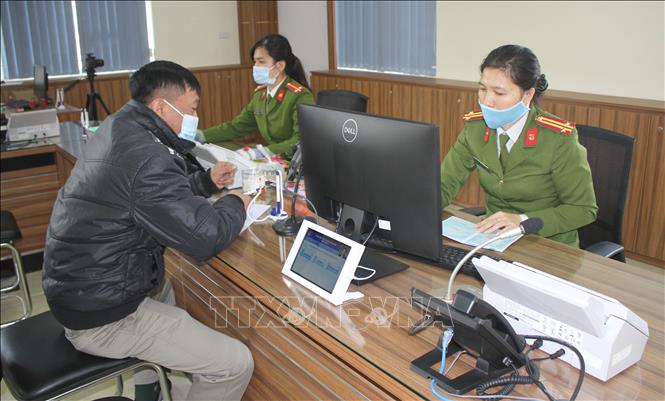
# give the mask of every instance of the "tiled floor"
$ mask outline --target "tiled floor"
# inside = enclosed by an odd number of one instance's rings
[[[49,309],[42,290],[41,281],[42,275],[41,271],[35,271],[26,275],[33,302],[33,316]],[[110,380],[86,390],[76,393],[64,400],[83,400],[87,401],[113,395],[115,394],[115,380]],[[10,296],[19,292],[14,290],[9,297],[3,294],[2,301],[2,305],[0,309],[1,320],[4,322],[21,314],[21,304]],[[174,400],[182,400],[186,395],[191,383],[181,372],[172,372],[169,376],[173,384],[172,395]],[[132,375],[128,374],[123,376],[125,387],[124,395],[133,398],[134,389]],[[9,391],[3,379],[0,385],[0,400],[5,401],[15,400]],[[637,265],[650,266],[641,262],[629,259],[627,264]]]
[[[109,396],[115,395],[116,385],[116,381],[112,379],[97,385],[73,394],[63,400],[74,400],[89,401]],[[33,316],[48,310],[48,306],[44,296],[41,284],[42,275],[41,271],[35,271],[26,275],[33,303]],[[0,309],[1,321],[4,322],[11,320],[15,317],[20,315],[22,310],[20,302],[11,296],[20,292],[18,291],[12,291],[9,296],[3,295]],[[183,400],[187,393],[191,384],[188,378],[179,372],[172,372],[169,377],[173,385],[172,392],[173,400]],[[133,399],[134,393],[134,388],[133,379],[131,374],[123,375],[124,387],[124,396],[129,397]],[[5,401],[16,401],[10,392],[6,385],[4,379],[0,384],[0,400]]]

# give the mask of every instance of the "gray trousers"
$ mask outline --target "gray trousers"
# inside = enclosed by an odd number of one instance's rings
[[[174,292],[169,281],[165,280],[158,294],[143,301],[135,312],[120,320],[103,326],[84,330],[65,330],[66,337],[77,350],[95,355],[112,358],[133,357],[152,362],[171,369],[186,372],[191,375],[192,385],[187,396],[186,400],[240,400],[251,378],[254,365],[250,351],[242,342],[209,328],[193,318],[184,310],[175,306]],[[159,379],[152,369],[146,369],[135,372],[134,379],[136,384],[154,383]]]

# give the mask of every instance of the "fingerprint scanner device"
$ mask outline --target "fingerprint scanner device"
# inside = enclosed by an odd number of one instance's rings
[[[363,298],[362,292],[347,292],[365,248],[364,246],[332,231],[305,220],[299,230],[282,270],[283,274],[336,306],[348,300]]]
[[[617,300],[528,266],[515,262],[497,261],[484,256],[472,260],[484,280],[483,299],[502,313],[517,333],[551,336],[571,343],[582,353],[586,366],[586,372],[601,380],[606,381],[640,360],[649,336],[648,324]],[[579,369],[579,363],[574,353],[567,350],[560,359]],[[540,349],[551,354],[557,351],[561,346],[546,341]]]
[[[254,169],[258,166],[256,164],[233,151],[214,144],[203,144],[196,142],[196,145],[192,151],[194,155],[204,168],[212,168],[217,162],[224,161],[232,163],[238,168],[233,183],[227,186],[227,188],[232,189],[241,188],[243,185],[243,171],[247,169]]]
[[[48,108],[39,110],[19,112],[13,112],[9,114],[7,128],[7,137],[9,141],[24,141],[56,136],[60,136],[60,128],[56,108]]]

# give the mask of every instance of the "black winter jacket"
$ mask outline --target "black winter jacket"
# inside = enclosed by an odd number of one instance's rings
[[[245,219],[243,201],[238,196],[224,196],[212,204],[207,199],[216,189],[208,173],[202,170],[188,154],[194,143],[180,139],[161,118],[141,103],[131,100],[119,111],[105,120],[86,145],[83,156],[76,164],[68,180],[58,194],[50,220],[44,254],[43,288],[51,310],[59,322],[71,329],[87,329],[114,322],[134,312],[143,299],[158,287],[164,275],[164,247],[171,247],[201,261],[211,258],[237,238]]]

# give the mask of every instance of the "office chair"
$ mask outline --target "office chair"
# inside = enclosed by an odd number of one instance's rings
[[[339,109],[367,113],[368,97],[362,94],[355,92],[343,90],[322,90],[317,94],[316,104],[320,106],[329,107]],[[301,156],[300,144],[294,145],[294,151],[289,170],[287,172],[287,180],[291,181],[295,179],[297,174],[297,170],[300,168]]]
[[[18,288],[19,288],[23,296],[10,294],[6,298],[14,297],[21,301],[22,313],[18,318],[1,324],[0,328],[4,328],[29,317],[32,312],[32,303],[20,252],[16,248],[13,243],[22,237],[21,233],[14,216],[9,210],[0,210],[0,247],[4,249],[8,249],[11,253],[15,274],[15,279],[12,284],[1,288],[0,293],[4,294]]]
[[[587,157],[592,173],[594,190],[598,207],[598,215],[596,221],[579,229],[580,246],[584,249],[625,263],[625,257],[622,236],[623,217],[627,197],[632,158],[635,139],[615,132],[596,127],[581,125],[577,125],[580,143],[587,149]]]
[[[317,93],[316,105],[346,110],[366,113],[367,111],[368,97],[362,94],[350,91],[340,90],[324,90]]]
[[[597,220],[577,230],[581,248],[598,255],[611,258],[625,263],[625,256],[622,238],[623,217],[627,196],[633,150],[635,139],[624,135],[600,128],[583,125],[577,125],[579,141],[587,150],[587,158],[590,166],[598,210]],[[485,215],[485,209],[481,207],[462,208],[461,211],[477,216]]]
[[[3,379],[13,396],[20,401],[33,401],[59,399],[79,390],[107,379],[116,378],[119,396],[122,392],[122,374],[143,367],[149,367],[157,372],[164,400],[171,401],[165,370],[159,365],[134,358],[115,359],[100,357],[77,351],[65,336],[64,329],[49,311],[28,318],[0,331],[0,357]],[[115,400],[126,399],[115,396]]]

